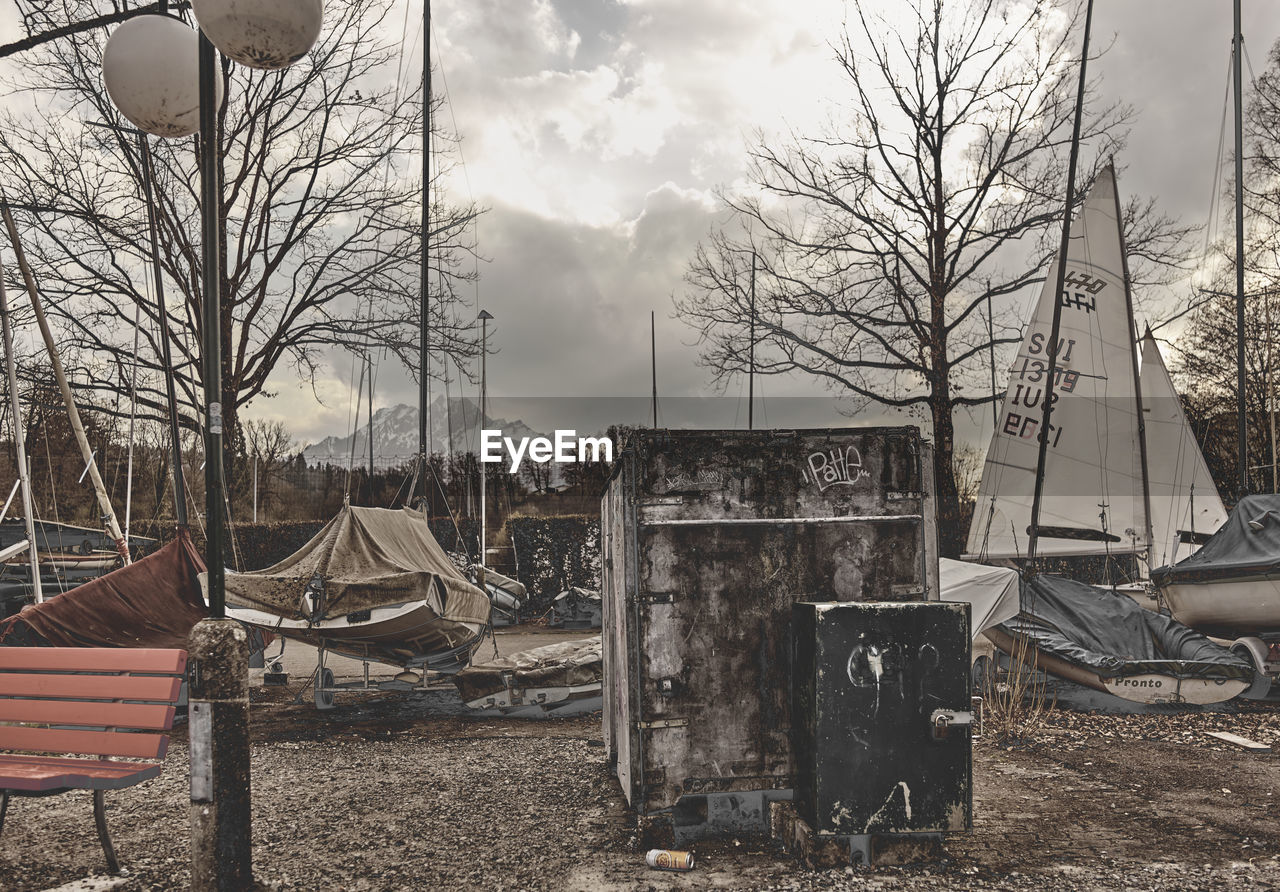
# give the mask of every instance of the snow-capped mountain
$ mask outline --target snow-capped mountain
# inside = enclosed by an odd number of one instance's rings
[[[418,454],[418,407],[400,404],[395,406],[376,409],[373,419],[375,465],[387,467],[409,461]],[[445,452],[450,441],[451,428],[453,452],[478,451],[479,408],[474,401],[464,398],[446,399],[441,395],[432,402],[430,410],[429,448],[435,452]],[[351,458],[352,438],[331,436],[304,449],[303,454],[307,464],[325,464],[346,465]],[[521,420],[512,421],[486,416],[483,428],[502,430],[504,435],[512,438],[546,436],[532,430]],[[355,434],[355,463],[359,465],[368,463],[368,423],[358,428]]]

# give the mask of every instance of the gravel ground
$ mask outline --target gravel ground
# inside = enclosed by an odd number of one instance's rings
[[[449,714],[447,694],[381,694],[346,700],[330,714],[293,704],[289,691],[269,690],[253,706],[254,873],[263,887],[282,890],[519,889],[541,890],[654,889],[1261,889],[1280,888],[1280,825],[1274,814],[1280,789],[1280,754],[1243,752],[1206,736],[1205,730],[1227,730],[1280,746],[1280,707],[1247,705],[1232,712],[1163,716],[1095,716],[1056,710],[1035,740],[1012,750],[979,738],[975,747],[975,829],[949,839],[946,863],[910,869],[808,871],[761,838],[697,844],[698,868],[688,875],[649,871],[616,782],[605,762],[598,716],[550,721],[483,720]],[[131,873],[125,889],[178,889],[188,885],[187,752],[184,730],[179,727],[162,777],[108,797],[108,817],[121,858]],[[0,844],[0,888],[17,892],[51,887],[103,871],[88,792],[13,801]]]

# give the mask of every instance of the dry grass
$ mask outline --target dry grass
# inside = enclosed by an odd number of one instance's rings
[[[1056,701],[1048,698],[1046,688],[1047,680],[1045,674],[1036,670],[1034,650],[1026,636],[1016,635],[1007,671],[996,670],[993,664],[982,684],[983,700],[982,733],[998,744],[1025,743],[1036,735],[1043,727]]]

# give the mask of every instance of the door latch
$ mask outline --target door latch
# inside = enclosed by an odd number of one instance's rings
[[[943,740],[947,738],[952,727],[967,726],[973,726],[973,711],[959,710],[950,710],[938,709],[933,711],[930,720],[933,739],[938,740]]]

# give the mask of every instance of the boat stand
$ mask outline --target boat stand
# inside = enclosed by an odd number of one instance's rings
[[[363,659],[363,678],[357,681],[337,683],[331,669],[325,666],[326,648],[320,645],[317,649],[317,669],[313,676],[313,693],[315,707],[320,710],[334,709],[336,694],[378,691],[396,691],[407,692],[433,690],[433,685],[429,677],[431,671],[422,666],[407,669],[391,679],[374,681],[370,677],[370,659]]]

